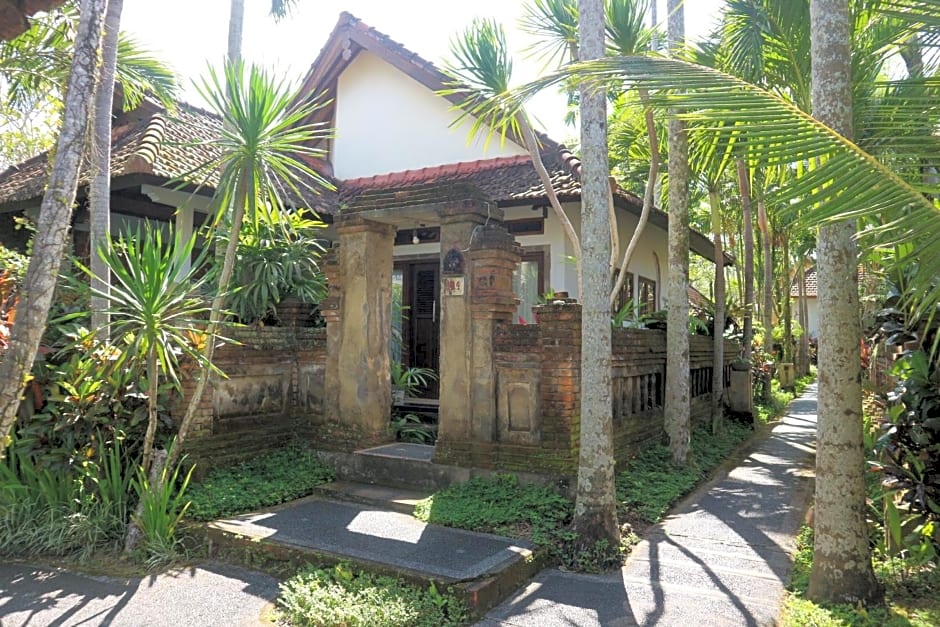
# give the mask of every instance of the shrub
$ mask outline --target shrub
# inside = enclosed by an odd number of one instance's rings
[[[467,613],[465,606],[452,595],[439,592],[432,583],[426,590],[393,578],[352,571],[346,564],[340,564],[331,569],[313,569],[302,572],[282,584],[278,604],[278,618],[291,625],[304,626],[375,626],[444,627],[464,624]]]

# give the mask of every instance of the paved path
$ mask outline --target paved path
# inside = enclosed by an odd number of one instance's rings
[[[816,422],[816,388],[815,384],[791,404],[786,418],[757,446],[738,467],[699,488],[637,546],[620,573],[603,576],[578,575],[553,569],[545,570],[510,599],[490,612],[480,626],[642,626],[773,625],[778,615],[791,562],[795,536],[812,495],[812,469]]]
[[[156,576],[131,579],[82,575],[52,568],[13,563],[0,563],[0,627],[88,626],[109,625],[115,627],[183,627],[224,626],[243,627],[273,624],[262,620],[262,615],[277,595],[277,582],[267,575],[207,561],[197,567],[173,570]]]

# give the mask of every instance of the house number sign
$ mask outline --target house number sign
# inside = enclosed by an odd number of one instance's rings
[[[465,276],[452,276],[443,278],[443,291],[446,296],[463,296],[465,292]]]

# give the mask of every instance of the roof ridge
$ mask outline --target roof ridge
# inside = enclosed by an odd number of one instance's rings
[[[449,175],[466,174],[515,165],[522,165],[530,162],[530,157],[525,155],[508,156],[459,162],[404,170],[342,180],[340,185],[347,187],[367,186],[371,184],[387,184],[394,181],[403,181],[407,180],[413,182]]]
[[[157,113],[152,116],[140,138],[138,147],[125,161],[124,168],[126,172],[145,174],[152,174],[154,165],[159,154],[160,148],[166,136],[167,122],[165,114]]]

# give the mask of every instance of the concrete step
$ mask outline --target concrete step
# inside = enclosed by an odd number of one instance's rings
[[[418,502],[431,496],[432,492],[428,491],[422,491],[340,480],[318,486],[314,490],[314,494],[332,500],[350,502],[401,513],[411,515]]]
[[[432,492],[442,489],[452,484],[469,480],[471,476],[471,469],[432,463],[435,446],[407,443],[395,443],[372,448],[360,450],[353,453],[320,452],[321,456],[336,469],[337,478],[344,481]]]
[[[208,524],[206,530],[210,555],[222,560],[283,573],[309,563],[327,566],[340,562],[349,562],[363,570],[396,576],[424,587],[433,582],[440,588],[451,590],[465,601],[473,614],[478,617],[509,595],[547,564],[547,555],[526,541],[426,524],[409,515],[363,504],[340,502],[317,497],[309,497],[285,505]]]

